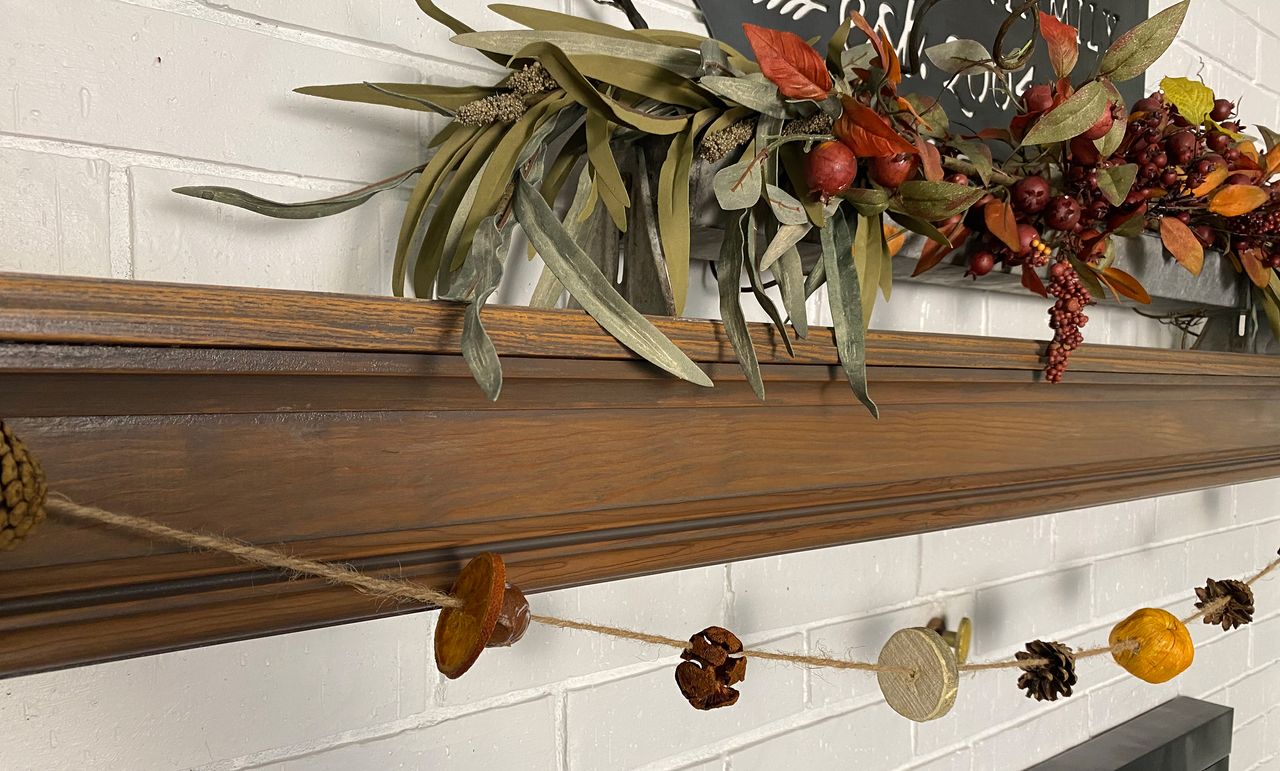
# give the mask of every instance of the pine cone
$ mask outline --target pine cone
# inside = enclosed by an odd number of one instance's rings
[[[719,627],[709,627],[690,638],[690,646],[680,655],[685,661],[678,666],[675,673],[677,685],[693,707],[700,710],[708,710],[731,706],[737,702],[740,693],[731,686],[744,680],[747,661],[745,657],[732,655],[741,653],[743,649],[741,641],[729,631]]]
[[[1069,647],[1056,642],[1034,641],[1026,645],[1026,652],[1019,652],[1014,655],[1018,661],[1035,660],[1044,660],[1049,663],[1031,666],[1023,665],[1024,672],[1017,682],[1018,687],[1026,690],[1028,698],[1034,697],[1037,701],[1055,701],[1061,696],[1068,697],[1072,695],[1072,688],[1077,682],[1075,670],[1075,656]]]
[[[47,490],[44,473],[38,460],[28,452],[25,446],[5,423],[0,420],[0,550],[13,550],[46,516],[45,505]]]
[[[1242,581],[1232,580],[1219,581],[1209,578],[1206,586],[1195,590],[1199,601],[1194,606],[1199,610],[1210,608],[1204,616],[1204,623],[1212,625],[1220,624],[1224,632],[1250,623],[1253,619],[1254,607],[1254,596],[1251,587]]]

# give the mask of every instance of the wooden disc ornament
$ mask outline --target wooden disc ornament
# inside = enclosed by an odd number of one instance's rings
[[[505,565],[497,554],[483,553],[474,558],[464,567],[449,592],[463,602],[462,607],[441,609],[435,633],[435,659],[438,670],[448,678],[455,679],[466,673],[486,648],[510,646],[523,636],[530,623],[530,609],[521,590],[506,583]]]
[[[958,668],[955,652],[936,631],[925,628],[906,628],[898,631],[887,641],[881,652],[877,664],[883,667],[893,667],[892,671],[877,672],[879,685],[888,704],[895,712],[915,722],[926,722],[940,718],[949,713],[954,706],[958,690]]]

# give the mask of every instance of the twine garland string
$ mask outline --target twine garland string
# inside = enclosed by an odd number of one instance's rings
[[[224,553],[249,564],[323,579],[332,584],[346,586],[373,597],[453,608],[462,607],[462,601],[447,593],[403,579],[380,578],[362,573],[349,566],[293,556],[226,537],[177,529],[146,518],[122,514],[78,503],[59,493],[50,491],[46,507],[51,514],[110,526],[174,542],[194,549]],[[752,658],[786,662],[809,667],[916,675],[915,670],[847,659],[813,656],[747,648],[742,655]],[[587,632],[682,650],[690,649],[687,641],[639,631],[537,614],[532,614],[531,620],[542,625]],[[1052,663],[1044,659],[1010,659],[958,666],[959,672],[971,672],[1044,666]],[[1075,651],[1075,659],[1084,659],[1137,649],[1136,640],[1123,640],[1116,644]],[[1229,600],[1223,598],[1210,603],[1182,621],[1190,623],[1225,606]],[[1244,582],[1251,586],[1280,568],[1280,557]]]

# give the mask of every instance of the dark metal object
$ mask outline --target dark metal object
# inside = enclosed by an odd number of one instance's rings
[[[1187,697],[1178,697],[1051,759],[1031,767],[1028,771],[1203,771],[1226,770],[1232,743],[1233,709]]]
[[[1024,15],[1011,22],[1004,0],[969,0],[942,2],[935,0],[697,0],[712,36],[749,53],[749,46],[741,27],[744,23],[789,30],[807,39],[818,36],[820,48],[852,10],[860,12],[873,24],[885,28],[903,63],[918,61],[920,67],[910,67],[902,91],[937,97],[953,121],[977,128],[1006,124],[1015,107],[1008,99],[995,97],[990,74],[957,78],[938,72],[921,52],[952,38],[972,38],[991,48],[998,34],[1004,39],[1004,56],[1010,56],[1025,42],[1035,37],[1035,22]],[[1053,13],[1081,30],[1080,72],[1089,72],[1114,39],[1149,16],[1147,0],[1101,0],[1085,3],[1040,0],[1040,9]],[[1016,85],[1049,81],[1054,77],[1044,46],[1039,44],[1028,68],[1015,75]],[[1142,78],[1117,84],[1129,104],[1144,96]]]
[[[636,8],[632,0],[594,0],[598,4],[611,6],[625,13],[629,22],[634,29],[649,29],[648,23]]]

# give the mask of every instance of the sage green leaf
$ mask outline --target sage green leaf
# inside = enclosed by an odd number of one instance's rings
[[[1102,158],[1109,158],[1115,154],[1123,142],[1129,125],[1127,120],[1115,119],[1106,135],[1099,139],[1094,140],[1094,144]]]
[[[662,249],[657,224],[657,199],[649,172],[645,148],[636,147],[631,149],[633,158],[629,167],[632,171],[632,185],[631,200],[632,222],[623,245],[623,266],[620,290],[623,296],[632,307],[645,314],[670,316],[675,314],[675,304],[668,270],[662,256]],[[611,275],[607,269],[604,275]]]
[[[291,203],[273,201],[233,188],[218,186],[190,186],[175,188],[173,192],[184,195],[233,206],[274,218],[287,219],[312,219],[330,216],[352,209],[370,200],[374,195],[400,186],[414,175],[423,171],[426,165],[420,165],[383,180],[337,196],[305,202]]]
[[[762,78],[710,76],[702,78],[698,83],[704,88],[732,103],[745,107],[762,114],[782,118],[788,117],[791,111],[781,96],[776,85]]]
[[[801,202],[781,188],[772,184],[767,184],[765,195],[770,207],[778,221],[785,225],[804,225],[807,230],[810,223],[805,208]]]
[[[867,42],[850,47],[843,51],[840,58],[841,69],[848,75],[851,81],[856,81],[856,75],[855,70],[862,69],[869,69],[873,60],[879,56],[873,43]]]
[[[981,43],[970,39],[959,39],[932,46],[924,51],[925,55],[942,71],[951,75],[974,74],[994,68],[992,56]]]
[[[842,260],[850,259],[856,270],[859,281],[859,295],[861,302],[861,317],[865,326],[869,324],[876,306],[882,266],[879,250],[879,240],[872,237],[870,226],[863,223],[870,223],[872,218],[859,216],[854,220],[856,229],[851,229],[849,221],[843,214],[833,223],[834,231],[833,236],[838,254]]]
[[[479,128],[453,123],[443,131],[449,135],[426,166],[408,200],[397,242],[393,271],[393,294],[398,297],[404,296],[408,251],[414,236],[420,226],[430,204],[448,174],[459,160],[475,142],[481,133]]]
[[[719,114],[719,110],[707,109],[694,115],[687,130],[676,136],[668,146],[666,156],[660,168],[657,205],[658,225],[664,259],[666,263],[676,309],[676,315],[683,313],[688,294],[691,239],[690,179],[694,158],[694,152],[699,132]]]
[[[854,262],[837,251],[834,233],[836,227],[822,228],[822,263],[825,269],[837,351],[844,372],[855,394],[873,416],[879,418],[878,409],[868,392],[866,357],[865,327],[862,312],[863,303],[860,294],[860,281]],[[843,223],[843,215],[837,212],[833,219]]]
[[[904,97],[925,124],[920,126],[921,132],[928,136],[938,139],[944,139],[948,138],[950,123],[946,112],[938,101],[914,94],[909,94]]]
[[[937,182],[913,180],[902,184],[899,189],[896,203],[901,210],[908,214],[930,222],[942,221],[956,214],[966,211],[985,195],[985,191],[979,188],[945,182]]]
[[[1120,166],[1103,169],[1098,169],[1098,188],[1113,206],[1121,206],[1129,194],[1136,179],[1138,168],[1137,164],[1125,164]]]
[[[696,83],[669,70],[649,63],[600,55],[582,54],[571,57],[572,64],[585,77],[664,103],[699,110],[711,106],[711,100]]]
[[[649,42],[665,46],[687,49],[700,52],[703,45],[710,39],[705,36],[682,31],[653,29],[639,29],[632,32]],[[728,58],[731,66],[745,73],[755,73],[760,71],[758,64],[728,44],[720,41],[714,41]]]
[[[727,212],[725,227],[717,270],[721,319],[741,367],[752,389],[760,400],[765,400],[765,391],[758,361],[741,305],[741,274],[744,261],[749,258],[746,253],[745,228],[747,212]]]
[[[1275,147],[1280,146],[1280,134],[1266,126],[1258,125],[1256,127],[1263,137],[1268,152],[1271,152]]]
[[[579,16],[520,5],[497,3],[488,6],[489,10],[497,14],[533,30],[579,33],[583,33],[623,40],[644,41],[641,37],[628,30],[606,23]]]
[[[954,246],[947,237],[934,225],[911,215],[900,212],[890,212],[890,218],[903,227],[910,231],[928,238],[942,246],[950,248]]]
[[[778,284],[783,303],[798,337],[808,338],[808,326],[804,276],[802,261],[798,250],[793,247],[788,250],[772,265],[771,269]]]
[[[826,280],[825,263],[820,259],[811,269],[805,280],[804,293],[806,299],[811,296],[820,288],[826,284]]]
[[[769,270],[777,261],[794,248],[812,230],[812,225],[806,219],[803,223],[793,224],[785,224],[777,229],[763,255],[760,262],[760,271]]]
[[[414,294],[419,297],[430,297],[442,265],[446,234],[454,220],[454,216],[468,190],[494,149],[502,139],[507,127],[502,125],[492,125],[483,129],[472,144],[459,158],[453,173],[441,188],[434,210],[419,248],[413,271]]]
[[[1120,82],[1135,78],[1145,73],[1169,48],[1181,28],[1190,4],[1190,0],[1184,0],[1149,18],[1128,31],[1115,41],[1104,55],[1099,66],[1100,74],[1115,81]]]
[[[533,291],[528,306],[535,308],[555,308],[564,292],[564,288],[549,267],[544,265],[538,281]]]
[[[660,368],[694,384],[709,387],[713,385],[705,373],[646,319],[627,303],[565,230],[548,205],[535,188],[522,178],[517,178],[514,205],[515,216],[545,261],[568,291],[598,323],[629,349]]]
[[[788,354],[794,357],[794,350],[783,319],[771,297],[767,293],[756,258],[759,250],[758,243],[759,224],[755,210],[750,210],[748,219],[746,235],[746,270],[752,292],[758,304],[771,319],[787,350]]]
[[[633,109],[600,92],[588,79],[581,74],[566,53],[554,45],[544,42],[535,42],[519,50],[515,59],[534,59],[540,62],[550,75],[572,99],[590,111],[600,113],[613,122],[634,128],[644,133],[663,136],[676,134],[688,125],[688,116],[672,117],[660,117]]]
[[[500,283],[510,244],[510,227],[505,233],[498,229],[495,217],[489,217],[480,225],[475,238],[472,252],[457,280],[448,299],[467,302],[461,339],[461,352],[474,378],[491,401],[496,401],[500,394],[503,380],[501,364],[493,343],[484,328],[480,315],[483,307]]]
[[[861,215],[872,216],[886,210],[890,203],[890,197],[884,189],[870,189],[852,188],[842,193],[841,197],[848,201]]]
[[[726,211],[733,211],[750,208],[759,201],[763,193],[763,179],[764,163],[756,157],[753,143],[744,154],[742,160],[722,169],[715,175],[713,185],[715,194],[721,208]]]
[[[1092,81],[1084,86],[1060,105],[1044,115],[1034,125],[1023,139],[1022,145],[1043,145],[1068,141],[1082,134],[1094,125],[1102,115],[1107,106],[1110,93],[1102,81]]]
[[[378,83],[355,83],[304,87],[295,89],[295,93],[343,101],[363,103],[451,115],[463,105],[491,95],[497,92],[496,88],[476,86],[439,86],[426,84]]]
[[[878,284],[881,293],[886,300],[891,300],[894,276],[893,271],[892,256],[888,244],[884,226],[883,215],[875,217],[870,218],[874,226],[871,230],[868,237],[876,242],[876,247],[881,265]],[[868,327],[871,319],[868,314],[864,320]]]
[[[510,57],[514,57],[530,45],[548,44],[571,56],[583,54],[601,55],[626,60],[633,60],[661,66],[685,77],[693,77],[701,65],[701,58],[698,53],[666,45],[577,32],[504,30],[492,32],[473,32],[454,36],[453,42],[469,48]]]
[[[989,146],[982,142],[971,140],[952,139],[948,141],[952,147],[964,155],[975,168],[983,186],[989,186],[994,168],[992,151]]]
[[[586,118],[587,140],[587,155],[595,174],[595,180],[599,194],[619,231],[626,232],[628,224],[628,209],[630,205],[630,194],[624,181],[611,147],[612,129],[606,117],[596,112],[590,112]]]
[[[842,23],[828,41],[828,49],[827,58],[830,65],[838,70],[844,67],[843,55],[846,51],[853,24],[851,15],[847,15]]]

